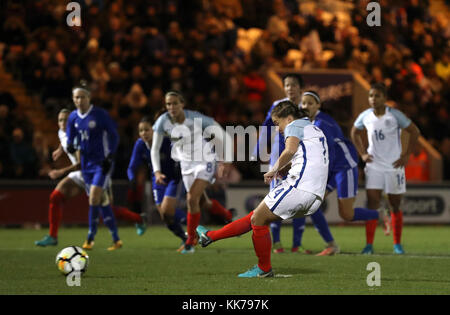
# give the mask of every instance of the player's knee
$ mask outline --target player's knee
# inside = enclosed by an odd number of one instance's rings
[[[346,221],[352,221],[353,219],[354,215],[353,211],[349,211],[346,209],[339,209],[339,213],[341,218]]]
[[[50,195],[50,199],[49,197],[50,203],[59,203],[63,201],[64,201],[64,194],[60,191],[55,189],[55,191],[54,189]]]
[[[100,196],[92,195],[90,196],[89,197],[89,204],[93,206],[98,206],[101,204],[101,200],[102,198],[100,194]]]
[[[194,208],[198,207],[200,204],[200,196],[196,196],[190,193],[188,193],[186,199],[186,201],[188,205],[191,209]]]
[[[170,225],[174,223],[174,216],[164,213],[163,212],[162,217],[163,221],[168,225]]]
[[[251,224],[256,226],[260,226],[265,225],[267,224],[266,220],[260,213],[256,212],[255,211],[251,217]]]
[[[342,214],[340,211],[340,215],[343,220],[348,221],[352,221],[354,216],[355,215],[352,215],[346,212],[342,212]]]

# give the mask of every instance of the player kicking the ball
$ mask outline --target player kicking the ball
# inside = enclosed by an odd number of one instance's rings
[[[216,231],[210,231],[202,226],[198,226],[197,231],[200,244],[204,247],[215,241],[243,234],[253,230],[252,240],[255,252],[259,263],[249,270],[237,276],[246,278],[261,277],[273,277],[271,262],[271,240],[269,227],[270,223],[291,218],[309,216],[316,212],[324,199],[328,173],[328,148],[325,136],[321,130],[312,124],[309,120],[307,111],[300,108],[290,101],[283,101],[273,108],[271,115],[273,121],[284,135],[285,143],[285,149],[269,172],[264,174],[264,183],[269,184],[286,167],[290,167],[287,177],[278,185],[273,188],[256,209],[244,217],[231,223]]]

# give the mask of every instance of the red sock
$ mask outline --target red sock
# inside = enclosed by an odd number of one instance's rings
[[[58,230],[61,221],[62,215],[62,210],[65,197],[61,192],[55,189],[53,191],[50,196],[49,205],[49,235],[52,237],[57,238]]]
[[[215,231],[209,231],[206,235],[214,241],[218,240],[232,237],[244,234],[252,230],[251,222],[251,218],[253,211],[248,214],[248,215],[244,217],[234,221],[226,225],[220,229]]]
[[[270,259],[271,255],[271,240],[270,231],[268,226],[258,226],[252,225],[253,233],[252,238],[255,252],[258,258],[258,267],[265,272],[271,271],[271,263]]]
[[[201,216],[201,212],[195,213],[188,212],[187,217],[187,228],[188,238],[185,243],[187,245],[193,245],[193,243],[195,239],[196,233],[196,229],[199,224]]]
[[[403,223],[403,216],[402,211],[397,211],[399,212],[391,212],[392,227],[393,237],[394,244],[401,244],[401,239]]]
[[[127,221],[135,223],[142,223],[143,221],[141,215],[138,214],[124,207],[118,206],[112,206],[113,211],[114,215],[117,220]]]
[[[376,228],[378,224],[378,220],[370,220],[366,221],[366,243],[369,244],[373,244]]]
[[[211,199],[211,203],[212,203],[211,207],[209,210],[209,211],[211,214],[219,216],[228,221],[232,219],[232,213],[227,209],[222,206],[217,200],[213,199]]]

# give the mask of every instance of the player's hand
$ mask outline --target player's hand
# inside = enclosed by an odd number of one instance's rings
[[[159,171],[158,171],[154,173],[155,178],[155,182],[158,184],[162,185],[166,185],[165,178],[166,180],[166,175],[165,175]]]
[[[277,178],[283,179],[283,178],[287,176],[291,167],[291,163],[290,163],[287,165],[282,169],[277,172]]]
[[[373,160],[373,156],[367,153],[365,155],[364,153],[361,157],[362,160],[366,163],[371,163]]]
[[[61,147],[59,147],[59,148],[52,152],[52,157],[53,161],[55,161],[59,159],[63,153],[63,151]]]
[[[63,174],[63,172],[61,170],[53,169],[49,171],[48,176],[52,179],[54,180],[62,176]]]
[[[218,178],[222,179],[223,178],[227,178],[229,175],[232,169],[232,164],[230,163],[220,163],[218,166],[218,170],[217,172]]]
[[[73,144],[68,144],[67,147],[67,152],[71,154],[74,154],[76,150],[76,149]]]
[[[277,172],[272,170],[264,174],[264,182],[265,184],[269,184],[277,175]]]
[[[398,160],[397,160],[392,164],[394,168],[398,168],[406,166],[406,163],[407,165],[409,159],[409,155],[405,154],[403,156],[402,154]]]
[[[102,173],[105,175],[109,172],[112,166],[113,162],[113,156],[114,155],[110,154],[102,161]]]

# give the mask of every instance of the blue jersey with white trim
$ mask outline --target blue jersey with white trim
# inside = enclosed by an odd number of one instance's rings
[[[81,169],[86,172],[95,172],[101,170],[102,163],[107,156],[116,152],[118,146],[119,140],[116,124],[105,110],[91,105],[89,109],[86,113],[82,114],[76,109],[69,115],[66,132],[67,134],[67,145],[74,145],[76,142],[81,154]]]
[[[270,158],[270,164],[272,167],[285,147],[284,142],[284,135],[278,132],[274,135],[272,141],[272,128],[275,127],[271,117],[272,110],[282,101],[290,100],[287,98],[283,98],[274,102],[268,112],[265,120],[262,125],[264,127],[260,135],[256,146],[254,149],[253,156],[256,157],[260,155],[262,149],[267,147],[267,146],[271,145]]]
[[[154,175],[152,169],[150,149],[146,143],[140,138],[135,142],[132,154],[127,171],[128,178],[130,181],[134,180],[137,169],[144,163],[146,163],[153,178]],[[170,158],[171,150],[170,138],[165,137],[162,143],[160,151],[161,171],[166,177],[166,182],[179,177],[175,171],[175,162]]]
[[[321,111],[319,111],[315,117],[314,124],[321,128],[326,136],[330,154],[330,172],[337,172],[357,166],[358,156],[356,149],[352,142],[345,137],[338,123],[329,115]]]

